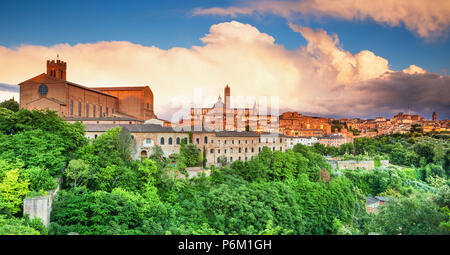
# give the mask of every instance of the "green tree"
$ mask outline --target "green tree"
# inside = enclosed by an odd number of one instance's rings
[[[19,171],[21,175],[22,179],[28,180],[30,184],[28,188],[32,191],[40,192],[45,191],[49,191],[54,189],[57,187],[57,183],[55,178],[51,176],[49,172],[39,167],[30,167],[32,168],[18,170]]]
[[[75,188],[79,186],[86,185],[89,179],[91,179],[91,173],[89,165],[84,162],[83,160],[79,159],[75,159],[70,161],[67,167],[64,172],[67,181],[71,184],[72,188]]]
[[[12,98],[13,99],[6,100],[0,103],[0,108],[5,108],[10,110],[14,112],[17,112],[19,109],[19,103]]]
[[[17,213],[21,210],[22,201],[24,197],[29,191],[29,180],[19,180],[19,170],[12,170],[8,171],[0,184],[0,212],[3,212],[7,214],[13,215]]]
[[[440,234],[442,233],[439,227],[440,223],[445,220],[445,215],[440,211],[438,206],[435,203],[428,199],[422,198],[402,198],[400,199],[393,199],[385,204],[374,218],[369,226],[369,232],[375,232],[386,235],[396,235],[401,234],[405,235],[430,234]]]

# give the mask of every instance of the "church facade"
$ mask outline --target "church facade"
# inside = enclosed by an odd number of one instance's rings
[[[156,118],[153,109],[153,94],[151,90],[148,86],[133,87],[119,87],[97,88],[88,87],[67,81],[67,66],[66,62],[58,60],[47,60],[47,72],[20,83],[20,108],[31,110],[35,109],[42,110],[47,109],[56,111],[60,117],[67,120],[104,121],[109,119],[137,121],[143,121]]]

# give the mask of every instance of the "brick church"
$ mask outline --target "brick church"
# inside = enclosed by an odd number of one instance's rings
[[[156,119],[153,109],[153,93],[148,86],[122,87],[112,87],[92,88],[80,85],[66,80],[67,74],[67,66],[66,62],[59,60],[47,60],[47,72],[20,83],[20,108],[31,110],[36,109],[47,109],[56,111],[64,120],[78,120],[89,121],[110,120],[143,121],[151,119]]]

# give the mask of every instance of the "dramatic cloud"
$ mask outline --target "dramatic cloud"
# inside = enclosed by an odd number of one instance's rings
[[[13,49],[0,47],[0,83],[16,84],[44,72],[46,59],[53,59],[58,53],[68,64],[67,80],[87,86],[124,86],[149,85],[154,92],[155,112],[159,117],[171,119],[172,114],[183,104],[190,104],[189,100],[198,97],[208,106],[212,105],[223,92],[223,86],[230,84],[232,95],[252,97],[267,96],[279,96],[280,109],[313,113],[323,115],[358,116],[366,117],[381,114],[388,116],[410,108],[427,116],[437,110],[441,118],[450,116],[448,104],[449,77],[429,73],[414,64],[402,71],[390,70],[386,59],[366,50],[353,54],[343,49],[337,35],[329,35],[323,29],[315,30],[290,24],[293,31],[297,32],[307,40],[307,45],[293,50],[288,50],[277,44],[272,36],[261,32],[253,26],[233,21],[212,25],[209,32],[202,39],[203,45],[190,48],[173,48],[166,50],[125,42],[101,42],[89,44],[79,44],[72,46],[65,44],[49,47],[26,45]],[[251,104],[253,99],[246,100],[237,97],[236,102]],[[195,88],[202,88],[202,95],[194,95]],[[7,94],[0,90],[2,96]]]
[[[446,0],[383,0],[369,1],[347,0],[308,0],[286,1],[246,1],[243,5],[224,8],[197,8],[193,11],[194,15],[217,15],[234,17],[240,14],[248,15],[260,13],[271,13],[282,16],[289,20],[294,19],[298,14],[307,15],[312,15],[318,17],[326,16],[348,20],[362,20],[371,19],[379,23],[391,26],[398,26],[403,25],[408,29],[425,38],[431,39],[445,35],[448,31],[450,23],[450,1]]]

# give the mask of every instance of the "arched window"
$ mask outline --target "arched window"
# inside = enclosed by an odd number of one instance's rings
[[[188,138],[184,138],[184,143],[187,144],[188,144]]]
[[[165,141],[164,137],[161,137],[160,140],[160,145],[164,145]]]
[[[204,138],[204,143],[207,144],[208,143],[208,139],[206,135]]]
[[[171,145],[172,145],[173,141],[172,137],[171,136],[168,140],[168,144]]]
[[[178,136],[176,139],[176,144],[180,144],[180,138]]]

